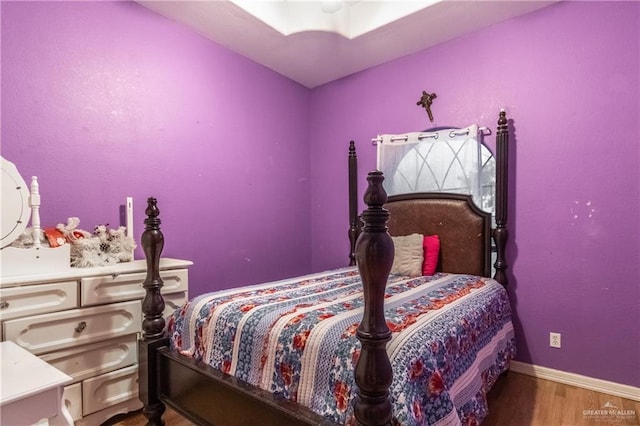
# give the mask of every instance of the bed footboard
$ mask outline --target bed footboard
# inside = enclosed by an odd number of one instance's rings
[[[308,409],[288,401],[281,401],[263,391],[173,352],[169,348],[169,340],[164,330],[165,322],[163,317],[164,303],[161,293],[162,281],[159,271],[159,263],[164,241],[160,226],[159,212],[155,198],[149,198],[142,241],[147,263],[147,275],[143,285],[145,296],[142,302],[143,318],[143,333],[138,345],[140,377],[139,381],[140,397],[144,405],[143,412],[150,426],[163,425],[162,417],[166,404],[198,424],[211,424],[222,420],[223,424],[243,424],[241,419],[250,420],[245,414],[260,414],[260,423],[279,425],[285,418],[287,424],[327,424],[331,423]],[[387,200],[382,184],[382,172],[370,172],[368,178],[369,185],[363,198],[368,207],[363,214],[364,227],[357,240],[355,255],[363,282],[365,302],[363,317],[357,332],[362,348],[354,373],[359,391],[353,408],[359,425],[385,425],[391,422],[391,404],[388,397],[388,390],[392,380],[392,372],[385,346],[391,335],[384,318],[384,294],[393,259],[393,243],[387,231],[388,211],[382,207]],[[195,399],[185,395],[197,395]]]

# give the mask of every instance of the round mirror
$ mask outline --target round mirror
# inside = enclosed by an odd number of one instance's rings
[[[31,210],[29,204],[29,190],[24,180],[18,171],[14,164],[0,157],[1,161],[2,175],[1,184],[2,188],[1,199],[2,199],[1,240],[1,247],[3,248],[9,245],[23,233],[26,228],[30,218]]]

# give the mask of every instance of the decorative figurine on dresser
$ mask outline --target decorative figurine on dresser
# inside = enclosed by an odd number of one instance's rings
[[[40,214],[46,217],[46,205],[41,212],[39,181],[34,177],[29,188],[13,163],[2,158],[2,218],[0,260],[0,340],[13,342],[72,379],[63,388],[64,403],[76,425],[94,425],[101,424],[116,415],[139,409],[143,406],[138,398],[137,340],[141,329],[141,301],[144,296],[142,284],[146,276],[146,260],[133,260],[134,239],[126,235],[124,226],[114,230],[99,225],[93,233],[79,230],[77,218],[69,218],[66,223],[51,228],[41,227]],[[188,299],[188,268],[193,262],[163,257],[160,262],[167,314]]]

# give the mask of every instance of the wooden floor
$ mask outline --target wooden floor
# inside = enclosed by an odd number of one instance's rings
[[[516,373],[511,372],[499,380],[489,394],[489,414],[482,424],[484,426],[570,426],[593,425],[640,425],[640,402],[609,395]],[[595,410],[606,411],[605,415],[595,414]],[[607,414],[613,409],[617,414]]]
[[[610,424],[640,426],[640,402],[634,401],[541,379],[537,379],[526,375],[510,372],[507,376],[501,377],[489,394],[489,414],[481,426],[559,426],[606,425]],[[145,419],[140,412],[110,424],[116,426],[141,426],[145,424]],[[164,416],[166,426],[193,426],[193,424],[168,409]],[[595,410],[608,413],[615,411],[616,414],[596,414]]]

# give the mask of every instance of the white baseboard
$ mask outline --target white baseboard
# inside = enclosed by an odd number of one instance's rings
[[[620,397],[636,401],[640,401],[640,388],[585,376],[521,362],[517,361],[511,361],[510,371],[528,375],[538,378],[557,382]]]

